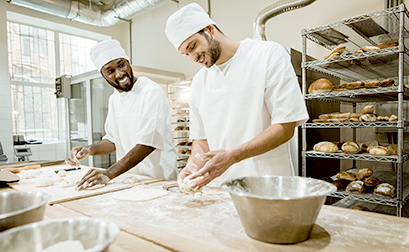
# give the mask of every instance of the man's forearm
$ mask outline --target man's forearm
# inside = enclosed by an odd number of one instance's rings
[[[188,162],[192,162],[196,164],[199,167],[201,167],[207,162],[202,160],[197,159],[195,155],[198,153],[206,153],[210,151],[207,140],[194,140],[192,145],[191,154],[188,160]]]
[[[231,150],[236,162],[236,163],[248,158],[256,156],[262,154],[271,150],[286,142],[291,139],[294,134],[295,122],[291,122],[293,123],[277,124],[272,125],[255,137],[254,139]]]
[[[101,141],[96,144],[95,144],[88,146],[90,149],[90,155],[106,155],[111,153],[116,150],[114,143],[111,142],[111,141],[104,139],[101,140]]]

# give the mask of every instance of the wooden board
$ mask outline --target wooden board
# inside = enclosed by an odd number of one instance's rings
[[[9,183],[9,186],[18,191],[28,191],[43,192],[51,195],[50,205],[57,204],[68,201],[84,198],[98,195],[115,191],[128,189],[141,184],[157,182],[163,180],[154,179],[149,177],[138,175],[132,175],[139,179],[140,183],[134,184],[125,184],[121,183],[123,179],[128,176],[126,173],[112,180],[107,186],[93,190],[84,190],[78,191],[73,187],[64,188],[61,186],[61,182],[56,182],[53,186],[45,187],[35,187],[36,179],[20,179],[20,181],[15,183]],[[65,165],[57,165],[40,168],[37,170],[40,170],[44,176],[51,176],[54,178],[59,178],[54,171],[56,170],[71,168],[70,166],[63,164]],[[91,167],[81,166],[81,170],[67,172],[67,178],[71,178],[80,179]],[[25,171],[18,174],[22,175],[25,172],[32,172],[30,171]]]

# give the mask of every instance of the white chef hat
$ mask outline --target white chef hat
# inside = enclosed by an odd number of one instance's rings
[[[192,3],[185,6],[174,13],[169,17],[166,23],[166,27],[165,32],[169,40],[177,50],[184,41],[191,36],[211,24],[216,24],[208,15],[203,9],[202,7],[195,3]]]
[[[124,50],[119,42],[119,41],[113,39],[109,39],[100,42],[94,46],[90,49],[90,57],[92,61],[98,70],[100,71],[103,66],[114,59],[123,58],[127,59],[129,62],[129,57],[126,55]]]

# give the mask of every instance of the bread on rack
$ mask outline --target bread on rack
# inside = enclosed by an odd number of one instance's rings
[[[348,184],[346,191],[353,193],[365,193],[365,191],[364,182],[359,180],[358,181],[354,181]]]
[[[365,46],[360,49],[364,52],[366,52],[373,51],[381,49],[377,46],[367,45],[369,46]]]
[[[370,81],[364,84],[364,87],[367,88],[376,88],[381,87],[381,82],[377,80],[373,80],[371,81]]]
[[[332,91],[346,91],[349,90],[341,85],[337,85],[335,86],[334,86]]]
[[[394,80],[392,79],[385,79],[381,81],[381,87],[389,87],[394,86]]]
[[[332,182],[331,183],[337,187],[337,190],[342,190],[346,188],[350,181],[343,179],[340,179],[336,180]]]
[[[394,144],[395,145],[391,145],[387,146],[387,149],[390,155],[397,155],[398,153],[398,145]],[[402,154],[405,154],[405,149],[402,148]]]
[[[393,114],[389,117],[389,121],[391,122],[394,121],[398,121],[398,116]],[[403,117],[403,121],[406,121],[405,117]]]
[[[373,147],[369,149],[369,153],[372,155],[380,155],[384,156],[389,155],[389,152],[387,148],[383,146],[376,146],[374,147]]]
[[[187,152],[184,150],[178,150],[177,154],[185,154]]]
[[[399,46],[399,42],[395,41],[387,41],[389,42],[385,42],[378,46],[380,48],[378,49],[382,49],[389,48]]]
[[[379,141],[377,140],[373,140],[375,141],[370,141],[366,142],[361,145],[361,150],[364,152],[369,152],[369,151],[372,147],[379,146]]]
[[[355,118],[351,117],[350,119],[349,117],[349,122],[359,122],[359,118]]]
[[[374,190],[374,194],[385,196],[391,197],[394,196],[395,192],[395,187],[392,185],[388,183],[383,183],[376,186],[376,188]]]
[[[177,126],[174,130],[176,131],[183,130],[184,130],[184,126]]]
[[[377,116],[373,114],[364,114],[360,117],[359,121],[360,119],[360,122],[376,122],[377,118]]]
[[[368,105],[364,107],[362,113],[363,114],[373,114],[374,112],[374,107],[372,105]]]
[[[337,145],[340,150],[342,146],[342,145],[346,142],[342,141],[335,141],[337,142],[332,142]]]
[[[330,54],[324,57],[324,59],[327,59],[332,58],[338,56],[340,56],[344,51],[346,47],[345,45],[339,45],[333,49],[330,53]]]
[[[369,168],[363,168],[359,170],[358,171],[356,174],[356,178],[357,180],[361,180],[372,175],[373,174],[373,170]]]
[[[356,154],[360,152],[360,146],[356,143],[358,142],[352,141],[348,141],[344,143],[341,148],[342,152],[346,153],[347,154]]]
[[[322,93],[328,92],[332,91],[333,87],[332,83],[328,80],[324,78],[322,78],[315,81],[309,86],[308,91],[309,94]]]
[[[337,179],[342,179],[350,181],[355,181],[356,179],[355,174],[345,171],[342,171],[336,174],[336,176]]]
[[[377,119],[377,121],[389,121],[389,117],[387,116],[378,116]]]
[[[327,153],[334,153],[338,151],[339,149],[337,145],[331,142],[326,141],[322,141],[314,145],[313,149],[316,151]]]
[[[380,183],[378,179],[374,177],[368,177],[363,180],[363,181],[366,188],[366,191],[369,192],[373,192],[375,187]]]
[[[356,82],[352,82],[345,84],[344,84],[341,86],[349,90],[359,89],[363,87],[364,86],[364,82],[360,81],[354,81]]]

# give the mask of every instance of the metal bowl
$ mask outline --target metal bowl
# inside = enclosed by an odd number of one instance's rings
[[[87,252],[108,251],[108,247],[117,237],[120,231],[117,225],[111,222],[100,219],[81,217],[79,218],[75,218],[57,219],[37,222],[10,229],[0,233],[0,251],[5,252],[20,252],[27,251],[40,252],[48,247],[64,241],[72,240],[81,242]]]
[[[327,182],[321,180],[309,178],[292,176],[264,176],[260,177],[245,177],[226,181],[222,184],[222,188],[229,192],[244,228],[249,237],[262,241],[272,243],[295,243],[303,241],[308,238],[322,206],[325,201],[327,195],[337,190],[335,186]]]
[[[39,192],[4,192],[0,194],[0,231],[10,228],[34,222],[43,220],[45,207],[46,203],[50,200],[51,196],[47,194]]]

